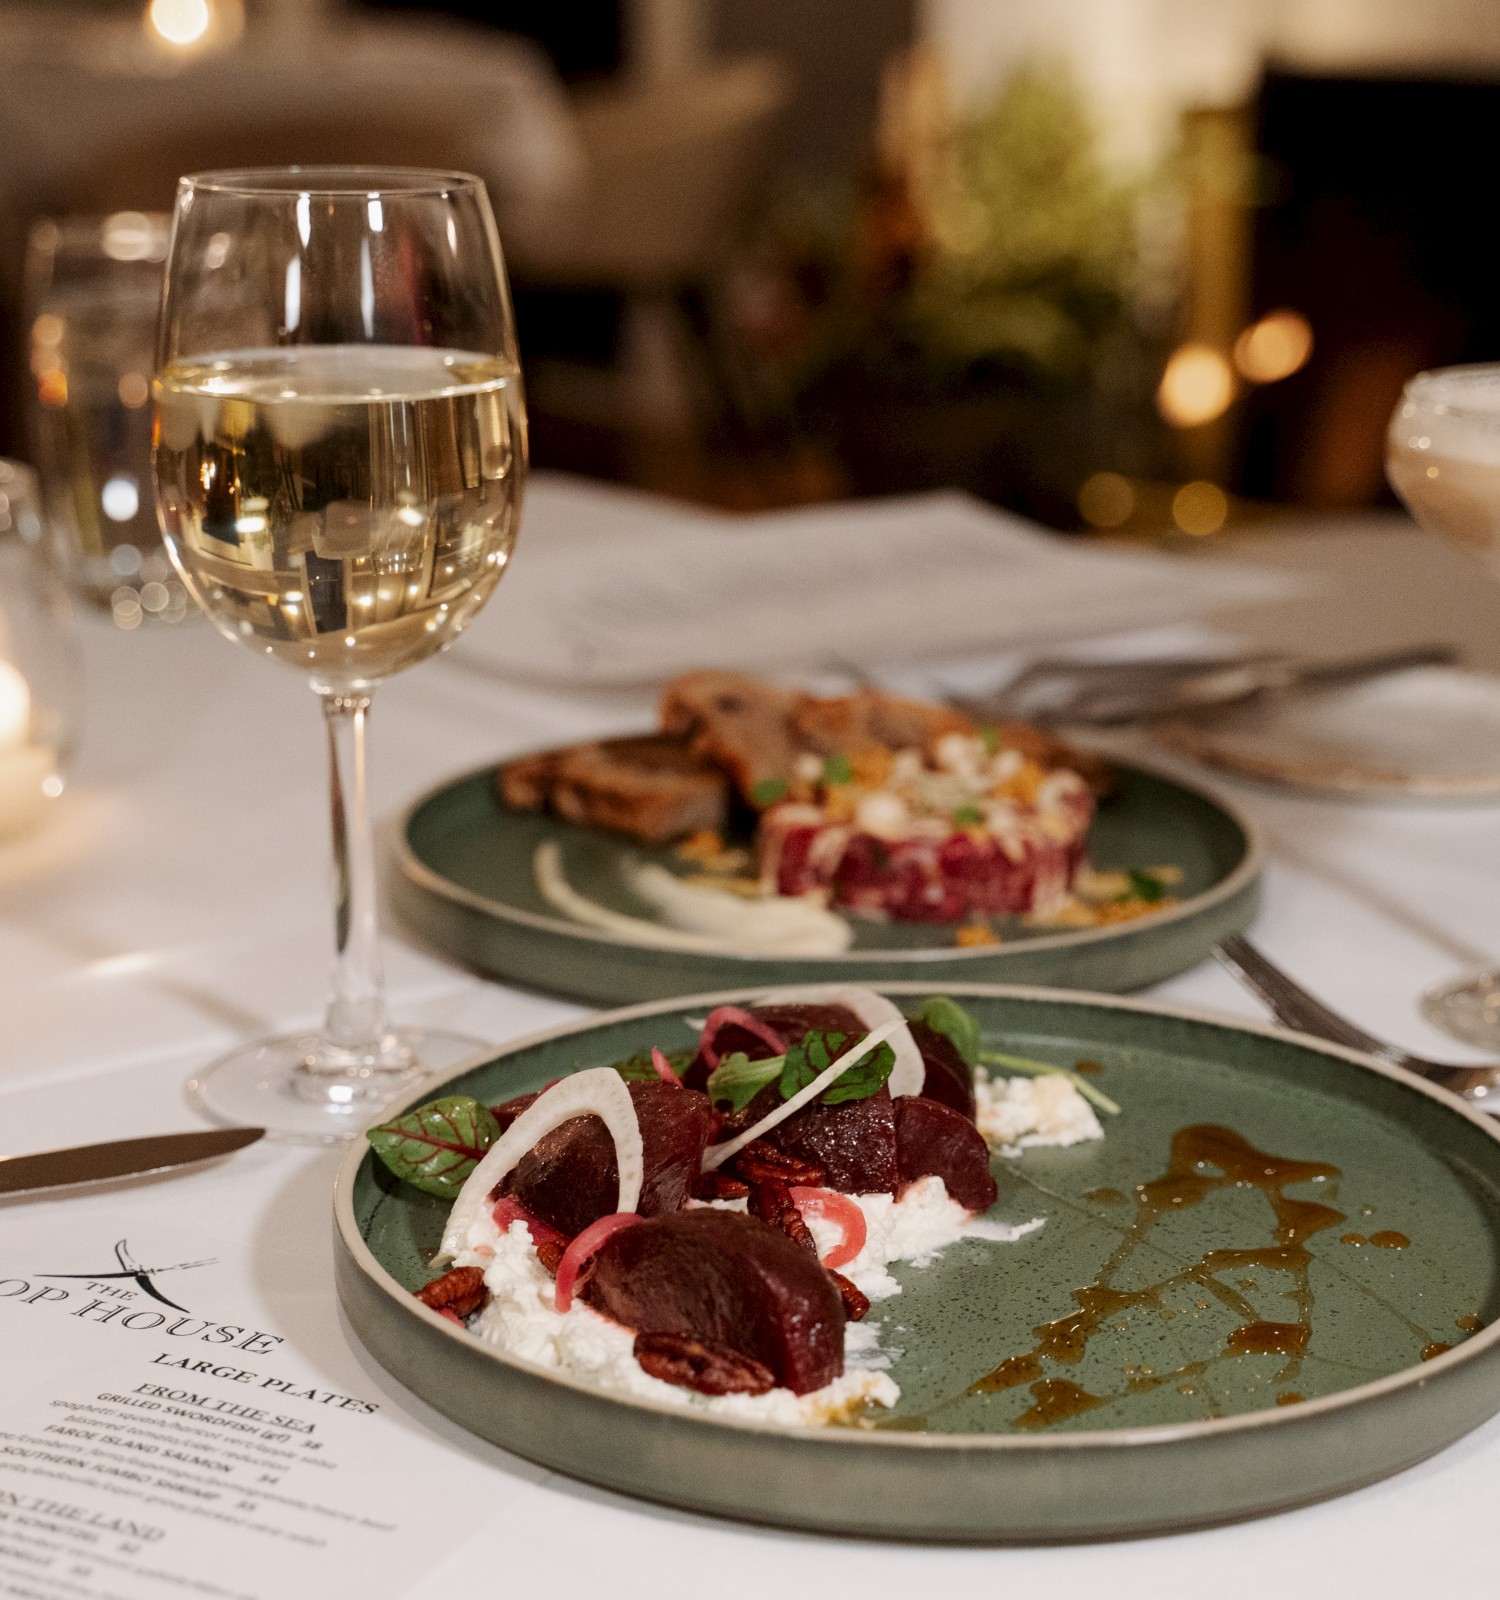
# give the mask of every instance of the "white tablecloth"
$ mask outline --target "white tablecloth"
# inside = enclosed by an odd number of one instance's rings
[[[329,929],[320,717],[303,682],[229,646],[205,625],[127,635],[92,617],[84,628],[89,712],[74,783],[46,832],[0,847],[0,1151],[197,1126],[180,1086],[188,1070],[242,1038],[316,1017]],[[489,1486],[490,1521],[434,1530],[432,1570],[399,1592],[415,1600],[472,1592],[682,1596],[833,1592],[874,1598],[926,1592],[1141,1598],[1209,1590],[1220,1600],[1487,1591],[1493,1483],[1500,1474],[1500,1421],[1400,1477],[1318,1506],[1244,1525],[1175,1537],[1081,1547],[981,1550],[873,1546],[739,1527],[636,1503],[547,1473],[465,1437],[383,1376],[339,1322],[328,1270],[327,1186],[336,1156],[260,1146],[264,1192],[296,1234],[302,1267],[265,1293],[286,1296],[285,1333],[378,1391],[437,1449]],[[1500,810],[1493,806],[1346,805],[1241,785],[1233,796],[1266,830],[1271,856],[1257,936],[1268,952],[1361,1022],[1419,1050],[1463,1055],[1419,1019],[1414,999],[1425,985],[1500,951]],[[1253,558],[1335,577],[1339,595],[1226,619],[1247,636],[1331,651],[1446,635],[1491,665],[1494,600],[1449,555],[1399,527],[1330,526],[1251,541]],[[373,725],[375,812],[387,827],[407,801],[444,776],[533,744],[637,725],[650,714],[647,693],[572,695],[509,687],[461,664],[461,655],[426,665],[381,689]],[[393,1004],[403,1017],[441,1022],[501,1042],[581,1014],[578,1006],[484,982],[409,944],[393,926],[386,941]],[[1160,987],[1160,999],[1250,1017],[1262,1013],[1226,976],[1210,964]]]

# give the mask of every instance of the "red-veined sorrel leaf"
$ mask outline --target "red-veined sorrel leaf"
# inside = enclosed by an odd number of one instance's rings
[[[500,1136],[500,1127],[488,1108],[469,1096],[449,1096],[432,1101],[391,1121],[367,1130],[367,1136],[376,1155],[401,1179],[426,1192],[452,1200],[491,1144]]]

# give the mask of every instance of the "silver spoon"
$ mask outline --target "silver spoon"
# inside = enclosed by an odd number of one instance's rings
[[[1228,935],[1215,946],[1214,955],[1229,972],[1263,1001],[1282,1025],[1351,1048],[1412,1072],[1470,1101],[1478,1109],[1500,1114],[1500,1066],[1471,1066],[1433,1061],[1405,1051],[1370,1034],[1333,1011],[1301,987],[1241,935]]]

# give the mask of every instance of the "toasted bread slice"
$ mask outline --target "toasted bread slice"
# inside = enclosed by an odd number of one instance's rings
[[[728,773],[743,797],[753,805],[767,804],[766,786],[789,784],[799,749],[791,728],[791,715],[798,696],[746,675],[715,671],[687,673],[666,686],[660,707],[664,732],[686,738],[694,751]]]
[[[799,747],[823,755],[839,754],[850,755],[874,747],[893,751],[912,748],[930,753],[940,738],[949,733],[972,734],[976,727],[966,715],[948,707],[911,700],[865,688],[845,698],[820,698],[809,695],[798,696],[792,714],[793,735]]]
[[[568,820],[632,835],[648,842],[661,843],[703,830],[723,831],[728,817],[729,785],[723,773],[691,750],[684,740],[659,735],[646,735],[592,742],[562,750],[522,757],[503,766],[497,774],[497,789],[504,803],[516,809],[550,809]]]

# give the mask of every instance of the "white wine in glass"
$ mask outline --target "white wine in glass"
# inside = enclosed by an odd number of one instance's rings
[[[1408,382],[1392,416],[1387,435],[1387,474],[1393,487],[1424,530],[1436,532],[1477,557],[1495,579],[1500,580],[1500,365],[1475,365],[1422,372]],[[1500,969],[1468,974],[1434,988],[1423,997],[1422,1010],[1429,1020],[1456,1038],[1493,1050],[1500,1050]]]
[[[207,174],[181,181],[169,260],[155,394],[155,468],[160,518],[170,557],[196,601],[229,639],[307,673],[326,715],[332,767],[336,956],[331,997],[322,1033],[264,1041],[228,1056],[191,1080],[193,1096],[215,1116],[260,1124],[285,1137],[324,1141],[354,1134],[412,1078],[453,1064],[479,1046],[468,1038],[389,1026],[385,1014],[376,914],[376,873],[366,805],[365,723],[375,685],[450,644],[496,587],[514,543],[526,462],[525,419],[508,292],[484,186],[466,175],[350,168]]]

